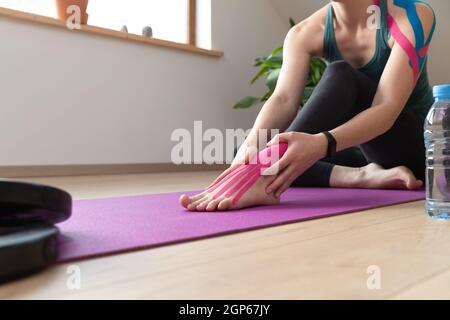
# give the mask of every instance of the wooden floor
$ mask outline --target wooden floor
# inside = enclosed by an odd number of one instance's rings
[[[69,290],[66,285],[68,277],[67,269],[70,264],[55,266],[35,276],[12,283],[0,286],[0,299],[71,299],[75,298],[126,299],[377,299],[450,299],[450,222],[438,221],[428,218],[424,213],[422,201],[406,204],[260,230],[79,262],[74,263],[81,269],[81,290]],[[113,176],[51,178],[33,179],[34,181],[56,185],[70,191],[76,199],[141,194],[199,189],[207,184],[216,173],[212,172]],[[381,290],[368,290],[368,266],[380,267]]]

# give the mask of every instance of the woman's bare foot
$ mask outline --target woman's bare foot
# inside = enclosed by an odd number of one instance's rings
[[[233,196],[229,197],[222,195],[216,199],[214,199],[214,195],[220,191],[221,187],[218,188],[210,192],[206,191],[192,197],[183,194],[180,198],[180,204],[190,211],[209,211],[207,212],[234,210],[255,206],[279,204],[280,199],[275,197],[273,193],[269,195],[265,191],[267,187],[275,178],[275,176],[261,176],[251,188],[235,203],[233,203]],[[233,186],[243,179],[246,177],[243,177],[235,182]],[[229,189],[233,188],[231,185]]]
[[[376,164],[373,163],[361,168],[352,168],[339,166],[335,166],[330,178],[330,187],[362,188],[375,189],[404,189],[413,190],[421,188],[424,182],[417,180],[411,170],[406,167],[402,166],[390,169],[386,169]]]
[[[413,173],[407,168],[403,166],[390,169],[384,169],[380,166],[375,164],[370,164],[361,168],[355,168],[335,166],[330,178],[330,187],[355,188],[382,189],[390,188],[415,190],[423,186],[422,181],[416,179]],[[222,195],[216,199],[213,197],[221,190],[222,186],[210,192],[206,191],[191,197],[183,194],[180,198],[180,204],[190,211],[201,211],[206,212],[234,210],[255,206],[279,204],[280,199],[271,194],[268,195],[265,191],[267,187],[277,176],[261,176],[251,188],[235,203],[233,203],[234,195],[229,197]],[[244,179],[247,179],[243,176],[227,189],[230,189]]]

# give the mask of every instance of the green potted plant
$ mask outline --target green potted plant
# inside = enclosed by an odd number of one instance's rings
[[[81,24],[87,24],[88,20],[87,8],[88,6],[89,0],[55,0],[56,10],[58,19],[65,21],[69,18],[70,14],[67,13],[67,8],[70,6],[75,5],[79,7],[81,11]]]
[[[255,59],[255,66],[260,68],[250,83],[253,84],[258,80],[263,77],[266,79],[266,84],[269,90],[261,97],[247,96],[235,104],[234,109],[245,109],[259,104],[268,100],[274,91],[277,83],[283,61],[281,53],[282,55],[283,47],[275,48],[270,55],[261,57]],[[309,75],[304,92],[302,104],[306,103],[315,88],[319,82],[326,68],[326,62],[320,58],[312,58],[310,62],[310,68]],[[296,24],[291,17],[290,22],[291,27]]]

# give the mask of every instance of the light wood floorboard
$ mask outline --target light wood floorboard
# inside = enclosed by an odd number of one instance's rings
[[[231,235],[78,262],[73,263],[81,268],[81,289],[73,291],[66,288],[68,264],[59,265],[26,279],[0,286],[0,299],[72,299],[76,298],[94,299],[296,299],[450,299],[450,222],[438,221],[428,218],[423,211],[423,201],[394,206]],[[193,172],[184,173],[82,177],[34,178],[33,181],[52,184],[66,189],[79,199],[202,189],[218,172]],[[371,290],[367,288],[367,268],[373,264],[381,268],[381,290]]]

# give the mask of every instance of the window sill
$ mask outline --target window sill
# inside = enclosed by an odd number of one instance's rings
[[[221,57],[225,54],[220,51],[199,48],[188,44],[180,43],[154,38],[147,38],[143,36],[97,27],[88,25],[82,25],[80,30],[70,30],[66,27],[65,22],[51,17],[43,16],[0,7],[0,16],[3,16],[15,19],[63,28],[70,32],[80,32],[104,36],[135,42],[172,49],[179,50],[191,53],[214,57]]]

